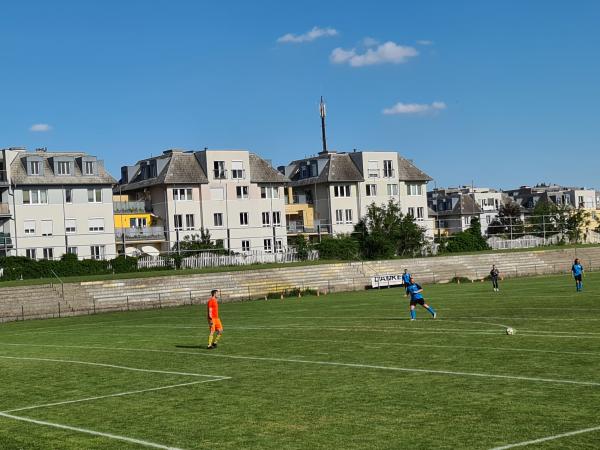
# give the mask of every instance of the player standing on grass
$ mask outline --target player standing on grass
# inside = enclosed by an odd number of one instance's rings
[[[576,283],[576,291],[578,292],[582,291],[583,287],[582,280],[584,270],[578,258],[576,258],[572,266],[572,273]]]
[[[495,265],[493,265],[491,270],[490,272],[490,276],[492,283],[494,291],[497,292],[499,291],[499,287],[498,280],[500,273],[498,269],[497,269]]]
[[[416,320],[416,313],[415,308],[416,304],[419,304],[429,311],[434,320],[437,316],[436,311],[430,306],[426,303],[422,294],[423,290],[419,284],[415,283],[413,278],[411,276],[409,285],[407,288],[407,296],[410,295],[410,311],[411,321]]]
[[[405,268],[402,276],[402,280],[405,288],[405,291],[408,295],[408,286],[410,285],[411,275],[408,271],[409,270]]]
[[[218,308],[217,295],[219,291],[216,288],[211,291],[211,296],[207,304],[207,316],[210,333],[209,335],[207,349],[211,349],[216,348],[219,340],[222,335],[223,327],[218,315]]]

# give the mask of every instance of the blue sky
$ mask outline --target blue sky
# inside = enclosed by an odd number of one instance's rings
[[[121,166],[170,148],[246,148],[280,164],[320,151],[319,95],[327,100],[329,148],[342,150],[395,149],[434,177],[438,186],[474,184],[505,188],[542,182],[600,187],[600,115],[597,108],[600,102],[600,3],[591,1],[556,2],[538,1],[323,1],[220,1],[57,1],[4,2],[0,17],[0,147],[19,146],[86,151],[101,157],[116,177]]]

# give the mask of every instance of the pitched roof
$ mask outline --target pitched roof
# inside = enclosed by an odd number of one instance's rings
[[[140,163],[154,160],[167,159],[166,165],[156,177],[144,178],[141,168],[135,173],[129,183],[122,184],[119,188],[120,191],[127,191],[136,190],[152,186],[168,184],[192,184],[207,183],[208,179],[194,153],[182,152],[172,152],[158,157],[140,161]]]
[[[316,159],[326,159],[328,160],[318,176],[300,179],[300,168],[303,162],[315,159],[312,158],[294,161],[289,165],[294,165],[291,171],[290,180],[292,186],[300,186],[318,183],[337,182],[351,182],[364,181],[364,178],[352,160],[349,154],[343,153],[329,153],[320,155]]]
[[[459,200],[453,208],[452,210],[446,210],[434,212],[436,216],[453,216],[472,215],[476,215],[484,213],[481,208],[471,195],[465,194],[459,195]]]
[[[265,160],[254,153],[249,152],[249,157],[250,181],[254,183],[285,183],[287,180],[285,176],[275,169]]]
[[[398,155],[398,176],[400,181],[430,181],[433,179],[424,172],[416,167],[412,162]]]
[[[83,174],[80,165],[75,161],[72,175],[56,175],[49,159],[56,157],[65,157],[76,158],[74,159],[91,156],[82,152],[24,152],[15,158],[11,164],[10,168],[11,174],[11,181],[17,185],[78,185],[82,184],[97,185],[112,185],[116,184],[116,180],[106,171],[101,161],[96,160],[97,166],[97,175],[91,175]],[[28,175],[26,165],[28,157],[35,157],[42,158],[43,168],[43,175]]]

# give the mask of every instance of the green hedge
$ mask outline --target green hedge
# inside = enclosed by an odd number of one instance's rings
[[[24,279],[54,278],[55,274],[59,277],[82,276],[106,274],[132,272],[138,271],[137,264],[137,258],[120,256],[111,260],[93,260],[91,259],[79,260],[76,255],[66,254],[59,260],[34,260],[24,257],[0,257],[0,267],[4,268],[4,273],[0,281]]]
[[[341,235],[334,237],[324,237],[320,243],[316,245],[319,252],[319,259],[325,259],[356,260],[359,254],[359,242],[350,236]]]

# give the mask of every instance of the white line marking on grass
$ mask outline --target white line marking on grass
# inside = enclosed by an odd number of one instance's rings
[[[148,441],[102,432],[55,423],[17,416],[0,412],[0,416],[6,418],[55,428],[98,436],[140,445],[147,447],[168,450],[184,450],[179,448],[155,443]]]
[[[81,361],[74,360],[52,359],[48,358],[26,357],[0,356],[0,358],[6,359],[40,361],[51,362],[55,362],[75,364],[95,366],[105,367],[119,369],[150,373],[155,373],[175,375],[201,377],[208,377],[212,378],[216,376],[211,375],[191,373],[181,372],[167,371],[148,369],[144,369],[131,367],[100,363]]]
[[[571,436],[592,432],[596,431],[600,431],[600,426],[588,428],[565,433],[560,434],[537,439],[533,440],[496,447],[490,450],[504,450],[512,448],[530,445],[558,439]]]
[[[549,383],[590,386],[600,386],[600,382],[544,378],[483,373],[439,370],[431,369],[409,368],[354,363],[350,363],[296,359],[235,355],[227,355],[212,353],[207,353],[184,351],[175,351],[158,349],[94,346],[61,346],[67,348],[76,348],[106,350],[114,350],[138,352],[191,355],[231,359],[280,362],[343,367],[415,373],[422,373],[461,376],[483,378],[516,380]]]

